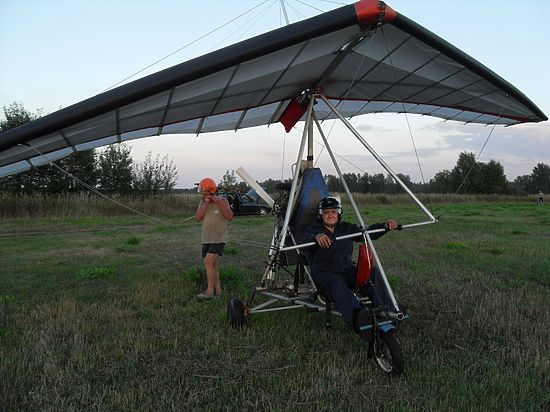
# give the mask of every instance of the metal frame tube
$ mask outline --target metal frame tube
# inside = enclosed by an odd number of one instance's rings
[[[293,176],[293,178],[288,200],[288,204],[282,228],[277,239],[273,238],[274,244],[271,246],[277,250],[270,254],[270,258],[266,268],[262,277],[262,286],[268,278],[272,280],[274,273],[269,274],[273,269],[273,263],[281,249],[284,245],[284,241],[287,233],[294,202],[298,178],[300,171],[300,164],[303,157],[305,146],[308,136],[308,127],[305,127],[303,132],[299,151]],[[313,108],[314,100],[312,97],[308,104],[308,108],[306,118],[306,124],[311,122],[311,116]]]
[[[289,224],[295,196],[298,178],[300,171],[300,163],[302,159],[308,134],[308,129],[307,125],[311,122],[311,118],[313,107],[314,102],[315,98],[311,98],[309,102],[306,119],[306,126],[304,129],[301,143],[297,160],[290,192],[288,202],[288,204],[282,229],[280,235],[277,246],[279,250],[283,247],[286,234]]]
[[[322,130],[315,113],[313,113],[313,119],[316,124],[325,146],[335,168],[339,176],[341,182],[348,197],[353,208],[360,223],[362,228],[365,228],[365,224],[362,217],[360,212],[352,196],[348,186],[345,180],[331,148]]]
[[[359,232],[352,234],[336,237],[336,240],[338,240],[356,237],[363,234],[368,234],[384,232],[387,230],[385,229],[374,229],[363,232]],[[290,246],[281,248],[281,251],[285,251],[297,249],[306,248],[312,246],[316,244],[315,242],[310,242],[292,246]],[[426,225],[435,223],[432,221],[424,221],[426,222],[421,222],[409,224],[402,225],[402,229]]]
[[[401,180],[385,162],[374,150],[351,124],[336,108],[325,96],[319,94],[314,97],[320,97],[330,109],[346,126],[357,138],[373,156],[378,162],[396,181],[431,220],[436,222],[437,220],[431,213],[406,185]]]
[[[326,309],[324,305],[320,305],[312,303],[297,299],[293,299],[286,297],[288,296],[280,295],[268,292],[261,292],[262,295],[284,301],[295,305],[288,308],[293,308],[306,307],[312,309],[316,309],[319,311],[325,311]],[[336,311],[331,311],[332,314],[336,315],[341,316],[340,312]],[[250,309],[250,313],[254,313],[254,309]],[[268,309],[261,309],[261,311],[268,311]]]

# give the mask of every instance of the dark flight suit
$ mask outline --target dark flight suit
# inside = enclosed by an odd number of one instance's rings
[[[333,233],[326,229],[321,221],[315,221],[306,230],[304,237],[304,243],[315,241],[315,237],[320,233],[326,234],[333,242],[329,248],[322,248],[317,245],[310,247],[306,254],[310,267],[312,277],[319,291],[333,302],[347,324],[353,326],[354,311],[360,310],[360,304],[353,292],[356,282],[356,269],[352,261],[353,241],[363,241],[363,236],[335,241],[336,237],[363,231],[360,226],[342,221],[338,222]],[[369,226],[367,230],[383,229],[384,223]],[[370,234],[372,240],[377,239],[385,234],[385,232]]]

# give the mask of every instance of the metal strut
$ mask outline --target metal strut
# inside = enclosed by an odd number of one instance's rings
[[[306,143],[308,143],[307,164],[311,168],[313,124],[315,123],[323,140],[325,146],[355,213],[363,229],[367,227],[358,207],[355,202],[332,150],[317,118],[314,112],[313,107],[317,98],[322,99],[327,106],[346,126],[372,155],[375,159],[395,180],[428,217],[428,221],[404,225],[401,227],[406,228],[435,223],[438,221],[417,197],[402,181],[397,175],[374,150],[351,124],[344,117],[332,103],[322,93],[315,93],[309,96],[308,107],[299,151],[293,176],[292,183],[288,199],[288,204],[281,230],[273,236],[270,252],[269,260],[262,279],[262,286],[258,291],[267,296],[287,300],[279,295],[271,295],[265,291],[266,281],[275,281],[275,262],[280,252],[285,251],[310,247],[315,243],[296,244],[293,238],[294,245],[285,247],[285,240],[289,232],[289,225],[295,201],[302,161],[305,153]],[[382,231],[378,230],[365,231],[341,237],[337,239],[364,235],[371,250],[382,280],[385,286],[397,316],[402,315],[375,248],[369,234]],[[309,307],[304,302],[292,299],[293,304]],[[263,310],[259,308],[258,312]]]

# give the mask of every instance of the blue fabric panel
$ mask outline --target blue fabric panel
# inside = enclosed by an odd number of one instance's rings
[[[291,229],[298,243],[302,243],[305,230],[311,223],[317,214],[317,207],[320,200],[329,195],[323,176],[320,168],[309,168],[304,170],[300,192],[299,201],[292,220]]]

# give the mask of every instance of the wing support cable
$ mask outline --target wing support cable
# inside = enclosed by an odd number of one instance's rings
[[[423,186],[424,187],[431,213],[433,216],[433,207],[429,193],[429,189],[426,183],[417,148],[410,124],[407,111],[404,103],[401,96],[400,96],[405,117],[409,133],[411,139],[417,162],[419,170],[421,175]],[[382,35],[390,63],[392,70],[396,83],[401,82],[397,78],[397,74],[395,70],[395,66],[393,64],[391,53],[389,53],[389,48],[386,36],[383,28],[381,28]],[[417,71],[420,68],[417,68],[413,73]],[[429,62],[433,61],[433,59],[430,59]],[[426,65],[421,65],[422,68]],[[399,89],[397,89],[399,94]]]
[[[183,227],[172,224],[153,217],[143,213],[113,198],[106,195],[94,187],[83,181],[58,165],[44,154],[36,148],[31,145],[27,143],[20,143],[23,145],[28,147],[33,150],[39,155],[45,159],[51,165],[67,176],[73,179],[89,190],[96,194],[105,199],[113,202],[120,206],[141,216],[151,220],[157,223],[171,227],[178,230],[182,229]]]
[[[258,8],[271,0],[264,0],[264,1],[255,6],[236,17],[226,22],[205,34],[188,43],[176,50],[161,58],[138,71],[114,84],[103,91],[103,93],[115,87],[148,69],[188,47],[212,34],[220,29],[237,20],[243,16]]]
[[[169,227],[175,230],[184,230],[191,227],[195,227],[195,224],[189,225],[181,226],[153,217],[131,207],[103,193],[99,190],[83,181],[61,167],[36,148],[27,143],[20,143],[23,145],[35,151],[38,155],[42,157],[51,165],[67,176],[97,195],[122,207],[125,209],[161,225]],[[236,243],[262,248],[266,248],[264,243],[232,238],[231,241]],[[186,222],[196,217],[193,215],[184,219],[183,222]],[[31,165],[31,169],[35,167],[28,159],[27,162]]]
[[[351,124],[334,106],[326,96],[322,95],[316,95],[322,99],[325,103],[357,138],[360,142],[373,156],[377,161],[397,182],[421,209],[432,222],[436,224],[437,220],[433,215],[414,194],[402,181],[383,159],[381,158],[355,128]]]
[[[458,194],[458,193],[468,178],[470,174],[473,169],[477,164],[478,160],[487,144],[490,138],[491,137],[496,126],[496,123],[493,123],[492,127],[484,143],[475,159],[475,160],[472,164],[463,180],[457,189],[454,195]]]

